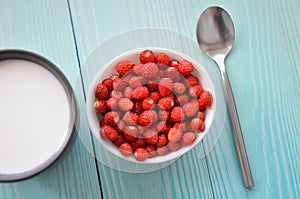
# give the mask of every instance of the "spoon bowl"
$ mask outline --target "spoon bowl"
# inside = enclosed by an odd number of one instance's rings
[[[234,98],[225,66],[224,62],[226,57],[230,51],[233,45],[235,35],[234,26],[230,16],[223,8],[217,7],[209,7],[202,13],[198,21],[197,26],[196,33],[198,42],[201,49],[211,58],[216,62],[219,67],[222,77],[223,88],[224,90],[229,108],[233,130],[233,136],[237,154],[239,161],[243,177],[245,187],[250,188],[254,185],[246,151],[243,137],[238,116],[235,103]]]

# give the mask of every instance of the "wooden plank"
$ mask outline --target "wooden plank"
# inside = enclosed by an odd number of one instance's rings
[[[95,1],[83,2],[71,1],[71,5],[79,50],[81,64],[83,63],[93,49],[113,36],[122,32],[138,28],[147,27],[153,27],[170,28],[173,30],[178,31],[176,16],[174,12],[174,2],[169,0],[165,1],[136,1],[131,3],[116,0],[103,2]],[[198,150],[194,150],[171,165],[161,170],[155,171],[148,173],[136,174],[123,172],[112,169],[99,162],[99,169],[103,191],[104,198],[116,198],[122,196],[122,198],[213,198],[205,159],[199,159]],[[110,48],[104,48],[103,57],[110,56],[114,56],[109,53],[115,53],[114,48],[118,48],[128,42],[120,42]],[[137,35],[132,40],[133,45],[145,36]],[[89,70],[88,72],[93,73],[94,68],[87,69],[84,65],[82,71]],[[85,78],[92,78],[89,73]],[[160,38],[149,38],[151,41]],[[102,155],[99,151],[98,158]],[[99,150],[96,145],[96,150]],[[88,82],[88,80],[83,81]]]
[[[27,50],[35,52],[47,58],[57,65],[66,75],[72,85],[75,85],[78,77],[78,66],[72,32],[67,1],[27,1],[6,1],[1,1],[0,12],[0,49],[14,48]],[[79,138],[74,142],[74,146],[62,162],[57,165],[56,167],[28,180],[15,183],[0,183],[0,198],[10,199],[11,198],[34,198],[38,197],[47,198],[101,198],[101,196],[95,163],[93,156],[85,148]],[[84,107],[84,99],[79,86],[76,90],[79,103]],[[91,141],[87,132],[86,142],[91,146]],[[79,130],[89,132],[87,128],[83,127]]]
[[[215,4],[226,8],[233,18],[236,31],[236,37],[234,47],[226,62],[229,76],[235,98],[254,179],[255,187],[250,190],[244,188],[231,134],[231,127],[227,117],[225,125],[218,143],[208,157],[208,163],[212,180],[214,194],[216,198],[299,198],[299,144],[299,120],[300,116],[299,93],[299,68],[297,64],[299,60],[298,50],[299,46],[299,36],[296,28],[300,17],[296,14],[299,8],[299,3],[291,2],[284,7],[280,6],[286,1],[279,1],[279,5],[272,1],[216,1]],[[180,18],[179,25],[184,33],[193,37],[190,26],[194,24],[198,18],[189,16]],[[193,8],[205,8],[211,5],[202,2],[192,1]],[[177,6],[177,14],[184,12],[183,6]],[[287,20],[291,22],[286,25]],[[186,22],[190,24],[185,26]]]

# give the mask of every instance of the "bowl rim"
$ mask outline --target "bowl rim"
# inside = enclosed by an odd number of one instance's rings
[[[201,142],[208,132],[212,124],[215,117],[216,109],[216,95],[214,85],[209,74],[201,64],[197,61],[191,57],[177,50],[172,49],[168,48],[154,47],[139,47],[122,53],[112,59],[103,66],[94,77],[89,86],[86,101],[86,113],[89,127],[93,135],[96,139],[106,150],[119,158],[130,162],[142,164],[151,164],[162,163],[174,160],[180,157],[189,151]],[[148,158],[144,161],[138,161],[131,155],[130,157],[126,157],[122,155],[117,147],[110,141],[104,140],[100,135],[99,131],[100,131],[99,123],[94,120],[98,121],[96,114],[93,108],[93,104],[95,100],[94,91],[96,84],[108,77],[109,76],[103,76],[107,70],[116,65],[120,61],[125,60],[130,56],[134,55],[138,57],[139,53],[146,49],[148,50],[152,50],[155,54],[159,52],[164,52],[169,55],[171,59],[175,56],[179,61],[185,59],[191,62],[201,78],[200,83],[204,82],[210,86],[205,86],[204,89],[208,89],[211,94],[212,94],[213,100],[211,107],[207,107],[206,112],[205,127],[206,125],[205,131],[197,134],[197,137],[193,144],[191,145],[180,148],[179,150],[174,152],[170,152],[166,155],[162,156],[157,156],[152,158]],[[111,69],[116,73],[115,68]]]

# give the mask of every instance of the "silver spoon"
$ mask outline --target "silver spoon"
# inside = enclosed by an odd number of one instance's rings
[[[254,186],[251,172],[246,152],[242,133],[240,125],[233,95],[229,80],[227,75],[225,66],[224,61],[231,49],[233,44],[235,35],[233,22],[227,12],[223,9],[219,7],[209,7],[202,13],[198,21],[196,32],[198,42],[202,50],[211,58],[218,64],[222,77],[223,86],[229,108],[233,130],[233,135],[237,153],[243,177],[245,187],[249,188]]]

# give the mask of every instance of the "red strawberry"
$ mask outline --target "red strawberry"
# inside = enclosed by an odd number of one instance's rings
[[[154,100],[155,104],[158,102],[161,97],[162,96],[158,93],[160,92],[155,91],[150,93],[150,98]]]
[[[145,81],[143,77],[139,76],[134,76],[132,77],[131,77],[129,81],[129,85],[134,89],[138,87],[143,85],[144,81]]]
[[[135,113],[130,111],[128,111],[124,114],[123,118],[123,122],[124,121],[129,125],[136,125],[138,124],[138,120],[139,116]]]
[[[100,130],[100,134],[105,137],[109,140],[113,142],[117,140],[118,138],[118,134],[115,128],[111,127],[113,126],[103,125],[105,126],[102,126]]]
[[[164,121],[162,121],[158,123],[156,127],[157,131],[162,132],[164,133],[169,131],[170,130],[170,126],[165,123],[167,122]]]
[[[189,92],[189,93],[192,97],[199,98],[203,91],[203,88],[201,86],[197,85],[196,85],[192,87],[190,87]]]
[[[129,157],[133,152],[133,150],[130,144],[128,143],[122,143],[124,144],[120,145],[119,149],[122,155],[127,156],[125,157]]]
[[[192,75],[187,76],[186,78],[186,82],[187,82],[189,86],[193,87],[194,86],[199,85],[199,79],[195,76],[191,74]]]
[[[169,97],[163,97],[165,98],[161,98],[158,102],[158,105],[163,109],[167,110],[168,111],[172,109],[174,105],[174,101],[173,98]]]
[[[162,64],[163,65],[168,66],[170,62],[170,58],[169,57],[166,53],[161,52],[157,54],[155,58],[155,62],[158,64]]]
[[[182,136],[182,132],[180,128],[174,128],[174,127],[170,129],[168,133],[168,141],[171,142],[178,142],[181,138]]]
[[[106,102],[107,109],[110,110],[116,110],[118,106],[118,100],[115,98],[109,98]]]
[[[158,72],[158,68],[156,64],[151,62],[152,63],[148,63],[144,64],[141,72],[141,76],[147,79],[150,79],[155,77],[156,75],[157,77]]]
[[[154,62],[155,58],[155,56],[153,52],[154,51],[149,50],[145,50],[141,52],[139,56],[140,62],[143,64],[150,62]]]
[[[162,147],[167,144],[167,138],[165,134],[161,134],[160,136],[159,134],[158,140],[156,144],[157,147]]]
[[[180,95],[184,93],[186,91],[186,87],[183,83],[177,82],[176,81],[173,85],[173,90],[176,94]]]
[[[148,157],[151,158],[155,157],[156,155],[156,147],[153,145],[148,145],[146,148],[146,149],[148,152]]]
[[[138,135],[138,131],[137,127],[133,126],[126,126],[124,129],[124,138],[129,141],[133,141],[133,140],[137,139]]]
[[[127,140],[125,140],[123,135],[119,135],[117,140],[113,142],[114,145],[118,147],[120,147],[120,145],[121,145]]]
[[[179,61],[175,59],[174,59],[172,60],[171,60],[169,65],[171,66],[169,67],[174,67],[176,69],[178,67]]]
[[[123,92],[124,97],[130,99],[132,97],[133,89],[130,87],[126,87],[124,90],[124,94]]]
[[[168,67],[164,72],[164,76],[171,79],[173,82],[179,82],[182,76],[176,69],[175,67]]]
[[[204,108],[207,107],[211,106],[212,102],[212,96],[210,92],[208,91],[203,91],[199,98],[199,106],[200,110],[206,109]]]
[[[121,78],[117,78],[113,80],[113,87],[114,91],[123,91],[125,87],[126,87],[128,83],[122,79]]]
[[[141,86],[133,90],[132,97],[133,98],[139,100],[144,99],[148,97],[149,97],[149,92],[147,87]]]
[[[105,100],[96,100],[94,103],[94,108],[95,112],[99,113],[103,115],[106,113],[107,109]]]
[[[192,72],[194,69],[194,67],[192,63],[186,60],[182,60],[184,61],[179,62],[177,70],[184,76],[189,76]]]
[[[117,99],[118,100],[122,98],[123,97],[123,93],[120,91],[113,90],[110,94],[110,97],[113,98]]]
[[[156,131],[149,129],[145,132],[144,137],[145,137],[145,141],[149,144],[153,145],[157,143],[158,139],[158,133],[157,135]]]
[[[142,71],[143,67],[143,64],[142,63],[138,63],[134,65],[133,70],[135,74],[140,75]]]
[[[135,150],[134,155],[137,161],[145,161],[148,157],[148,153],[147,149],[143,148],[139,148]]]
[[[170,144],[169,142],[167,146],[170,151],[175,152],[173,151],[177,151],[181,148],[181,144],[177,142],[170,142]]]
[[[161,156],[167,155],[169,151],[168,147],[167,146],[163,146],[161,147],[157,147],[157,154]]]
[[[103,119],[105,124],[109,125],[110,126],[116,126],[120,119],[120,116],[118,112],[112,111],[111,112],[107,112],[104,117]]]
[[[158,117],[155,111],[151,110],[145,110],[139,117],[139,125],[142,126],[147,126],[152,124],[157,121]]]
[[[195,140],[196,138],[196,134],[193,132],[186,132],[182,137],[181,141],[181,145],[183,146],[187,146],[192,144]]]
[[[152,108],[153,106],[154,108],[155,102],[152,98],[145,98],[142,103],[142,106],[144,110],[148,110]]]
[[[199,110],[197,105],[197,101],[196,103],[194,102],[190,102],[192,103],[187,103],[183,106],[183,110],[184,112],[187,117],[190,117],[196,114]]]
[[[170,116],[173,122],[180,122],[184,120],[185,116],[182,108],[180,107],[174,107],[171,112]]]
[[[146,146],[146,144],[144,138],[139,138],[131,142],[130,143],[134,151],[139,148],[145,148]]]
[[[133,64],[132,62],[128,60],[125,60],[120,62],[116,65],[115,69],[116,67],[116,71],[120,74],[118,75],[122,76],[124,75],[133,68]]]
[[[134,104],[130,99],[126,98],[121,98],[118,102],[118,106],[120,110],[124,111],[128,111],[132,109],[134,105]]]
[[[109,94],[108,96],[108,89],[104,84],[100,83],[98,83],[95,89],[95,97],[98,99],[103,99],[103,100],[108,98]]]
[[[192,119],[189,126],[191,131],[196,131],[200,130],[202,133],[205,129],[205,124],[202,120],[198,118],[193,118],[195,119]]]
[[[113,90],[113,80],[109,78],[104,80],[103,79],[102,84],[104,84],[106,86],[109,91]]]
[[[173,81],[169,78],[164,78],[160,79],[160,80],[158,84],[158,89],[161,96],[166,97],[170,95],[172,90],[173,85]]]
[[[137,101],[134,103],[134,107],[133,111],[139,115],[144,111],[143,107],[142,106],[142,102],[141,101]]]
[[[205,116],[204,112],[200,111],[197,113],[197,118],[201,119],[203,122],[205,120]]]

